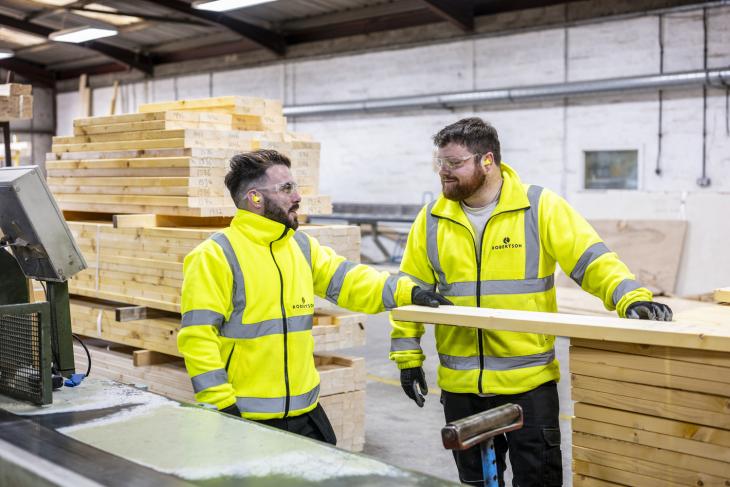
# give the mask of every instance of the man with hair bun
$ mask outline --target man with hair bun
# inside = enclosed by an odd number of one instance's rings
[[[315,294],[343,307],[359,312],[376,313],[402,305],[415,304],[435,307],[450,302],[430,290],[421,289],[406,277],[396,278],[367,266],[348,261],[303,232],[298,231],[297,212],[301,199],[291,173],[289,158],[273,150],[259,150],[233,156],[225,183],[238,210],[229,227],[205,240],[185,257],[181,304],[182,326],[178,336],[178,346],[185,360],[197,400],[221,411],[332,444],[337,442],[330,423],[318,400],[320,378],[314,366],[312,329]]]

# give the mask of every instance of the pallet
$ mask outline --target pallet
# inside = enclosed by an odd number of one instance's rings
[[[171,357],[123,346],[118,346],[105,341],[90,339],[84,339],[92,358],[92,375],[140,387],[181,402],[195,402],[191,382],[181,358]],[[353,451],[361,451],[364,443],[364,397],[365,375],[364,359],[331,355],[315,356],[315,363],[320,374],[321,384],[320,402],[326,410],[338,438],[338,446]],[[74,344],[74,351],[77,371],[85,371],[88,358],[80,345]]]

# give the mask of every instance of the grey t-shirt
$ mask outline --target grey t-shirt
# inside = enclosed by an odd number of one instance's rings
[[[492,202],[481,208],[473,208],[467,205],[462,201],[460,204],[471,224],[475,234],[475,245],[478,249],[482,241],[482,235],[485,229],[486,224],[497,206],[501,192],[501,188],[500,191]]]

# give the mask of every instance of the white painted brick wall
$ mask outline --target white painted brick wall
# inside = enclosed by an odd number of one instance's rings
[[[420,203],[428,192],[439,193],[438,179],[431,166],[431,136],[445,125],[466,116],[479,115],[494,123],[500,133],[504,160],[517,169],[524,181],[543,185],[563,194],[590,218],[688,218],[691,224],[680,280],[680,293],[706,292],[714,285],[727,285],[730,263],[703,257],[722,254],[730,233],[726,212],[730,204],[730,136],[726,131],[725,90],[708,89],[707,140],[707,171],[713,185],[701,190],[695,183],[701,172],[702,140],[702,89],[664,91],[662,176],[654,174],[657,154],[658,98],[657,91],[574,98],[564,107],[563,101],[461,108],[457,110],[420,110],[381,114],[349,114],[295,120],[290,126],[322,141],[321,191],[337,202],[389,203]],[[567,28],[567,74],[565,67],[565,29],[560,28],[322,59],[295,61],[253,68],[146,81],[121,87],[121,113],[132,111],[141,103],[234,94],[282,98],[287,105],[403,96],[654,74],[660,67],[659,18],[654,16]],[[583,150],[635,149],[639,151],[640,192],[583,191]],[[703,31],[702,10],[663,15],[665,73],[703,68]],[[708,9],[708,66],[713,69],[730,67],[730,7]],[[73,118],[78,117],[78,94],[66,93],[58,95],[58,135],[70,135]],[[106,88],[94,90],[94,113],[107,113],[111,90]]]

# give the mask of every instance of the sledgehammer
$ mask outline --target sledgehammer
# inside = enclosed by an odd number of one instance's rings
[[[443,444],[446,449],[457,450],[465,450],[479,444],[481,451],[484,485],[486,487],[498,487],[496,459],[493,438],[498,435],[521,428],[523,424],[523,411],[519,405],[506,404],[450,423],[443,427],[441,431]]]

